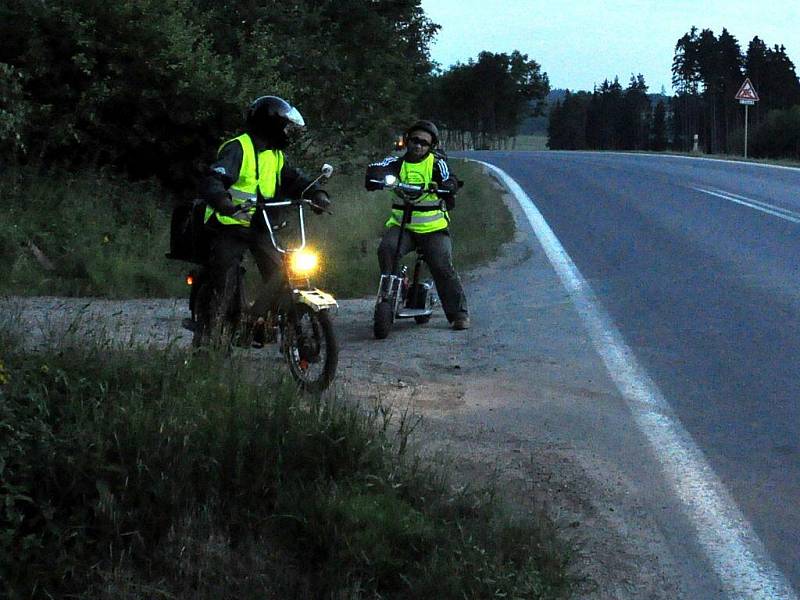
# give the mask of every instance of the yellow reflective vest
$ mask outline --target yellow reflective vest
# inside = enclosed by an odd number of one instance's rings
[[[448,227],[449,221],[445,212],[441,210],[441,199],[434,193],[427,193],[420,197],[415,208],[412,212],[410,221],[406,225],[407,229],[416,233],[428,233],[440,230]],[[436,158],[433,153],[429,153],[427,157],[418,163],[403,161],[400,171],[399,176],[401,182],[416,185],[429,185],[433,180],[433,169]],[[400,225],[403,213],[401,208],[393,206],[392,213],[385,225],[388,227]]]
[[[246,133],[225,142],[219,148],[218,155],[227,144],[238,142],[242,145],[243,155],[238,178],[228,190],[235,205],[241,204],[246,200],[256,199],[260,191],[261,198],[274,198],[280,183],[281,172],[284,164],[284,155],[282,151],[273,149],[260,152],[256,157],[255,147],[249,135]],[[205,217],[205,223],[213,216],[222,224],[249,227],[251,218],[256,208],[249,209],[247,218],[236,218],[219,214],[209,206],[206,210]]]

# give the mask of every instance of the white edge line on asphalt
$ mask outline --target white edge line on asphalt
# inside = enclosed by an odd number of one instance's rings
[[[746,160],[734,160],[717,158],[690,156],[675,154],[663,154],[643,152],[588,151],[571,151],[549,150],[546,153],[556,153],[563,152],[587,154],[635,156],[641,156],[667,158],[698,161],[718,162],[744,166],[749,166],[794,171],[800,171],[800,167],[797,167],[754,162]]]
[[[707,462],[702,452],[674,414],[660,390],[641,366],[589,286],[534,203],[514,180],[498,167],[482,161],[476,161],[494,172],[518,201],[550,261],[571,297],[586,327],[594,345],[631,412],[637,425],[651,445],[667,480],[684,506],[688,517],[693,525],[699,542],[729,597],[771,600],[797,600],[797,596],[786,578],[769,558],[762,544],[731,496]]]
[[[800,224],[800,216],[788,210],[773,206],[769,204],[754,200],[745,197],[718,191],[693,186],[692,189],[710,195],[730,201],[780,218],[795,223]]]

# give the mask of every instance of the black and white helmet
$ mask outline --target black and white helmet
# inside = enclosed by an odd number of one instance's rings
[[[276,148],[281,149],[285,148],[289,143],[292,133],[301,129],[305,126],[304,119],[298,110],[282,98],[275,96],[261,96],[253,101],[248,107],[246,117],[246,125],[249,132],[263,139]]]
[[[432,138],[432,147],[436,147],[439,142],[439,131],[437,126],[432,122],[428,120],[419,120],[407,129],[404,137],[407,138],[413,131],[424,131],[430,134]]]

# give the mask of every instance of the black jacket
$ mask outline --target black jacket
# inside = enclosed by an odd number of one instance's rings
[[[406,157],[389,156],[381,161],[369,164],[366,171],[365,180],[365,186],[368,191],[380,190],[382,185],[371,182],[373,180],[382,181],[387,174],[398,176]],[[437,194],[448,202],[448,210],[454,208],[450,205],[459,186],[458,179],[450,170],[445,159],[435,154],[432,178],[439,189],[451,193]]]

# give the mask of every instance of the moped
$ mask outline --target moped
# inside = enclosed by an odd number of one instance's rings
[[[280,291],[271,307],[260,301],[249,302],[244,282],[245,268],[240,266],[231,301],[233,306],[223,307],[217,312],[224,317],[216,324],[208,308],[214,290],[209,280],[207,267],[202,265],[192,271],[186,280],[191,286],[189,303],[192,317],[184,320],[184,326],[194,332],[193,345],[205,345],[211,339],[223,340],[227,344],[260,348],[266,343],[277,341],[291,373],[301,389],[315,394],[327,388],[334,379],[338,361],[338,346],[331,318],[338,305],[334,297],[312,285],[310,277],[318,269],[319,257],[306,247],[304,208],[314,206],[304,195],[315,184],[332,176],[332,165],[324,164],[320,174],[303,192],[298,200],[282,200],[266,199],[247,201],[240,205],[243,211],[256,207],[253,219],[263,219],[263,235],[269,235],[272,245],[282,258],[283,274]],[[279,232],[287,223],[272,224],[268,210],[280,207],[296,207],[299,241],[294,247],[282,243]]]

